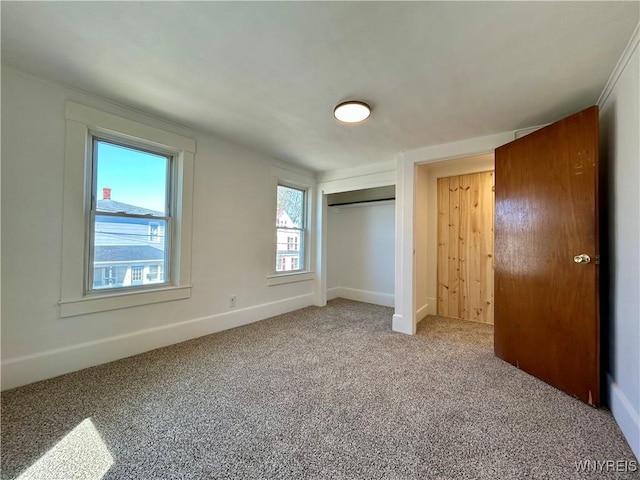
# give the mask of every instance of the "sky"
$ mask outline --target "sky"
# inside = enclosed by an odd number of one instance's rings
[[[100,141],[97,147],[97,199],[102,199],[103,188],[111,188],[111,199],[120,202],[162,212],[165,212],[165,204],[168,158],[111,144]]]

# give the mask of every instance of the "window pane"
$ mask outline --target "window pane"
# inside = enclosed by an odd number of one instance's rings
[[[140,285],[166,283],[168,242],[165,233],[167,229],[168,221],[154,218],[149,219],[136,217],[96,215],[93,242],[93,282],[92,289],[119,288]]]
[[[304,228],[304,191],[279,185],[277,188],[277,206],[276,227],[287,227]]]
[[[277,190],[276,238],[276,272],[297,271],[304,269],[305,210],[305,191],[289,187],[278,185]]]
[[[304,260],[303,247],[304,231],[297,229],[277,228],[277,241],[276,264],[276,272],[304,270]]]
[[[169,222],[164,217],[169,217],[167,203],[170,157],[95,139],[94,144],[94,167],[95,181],[93,194],[95,210],[92,244],[91,289],[118,288],[168,282]],[[99,215],[100,212],[118,213],[122,215]],[[147,219],[128,215],[146,215]]]
[[[104,141],[96,140],[94,147],[96,178],[96,188],[95,194],[96,211],[109,212],[124,212],[132,214],[167,216],[166,203],[169,158],[168,157],[109,143]]]

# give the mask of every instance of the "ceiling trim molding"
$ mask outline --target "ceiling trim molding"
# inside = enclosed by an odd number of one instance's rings
[[[414,150],[403,152],[404,159],[416,164],[430,163],[463,157],[491,153],[498,147],[514,140],[514,130],[508,131],[486,136],[471,138],[449,143],[430,146],[421,148]]]
[[[319,190],[324,194],[340,193],[357,190],[387,186],[396,184],[396,170],[388,171],[356,177],[352,177],[318,183]]]
[[[638,23],[627,45],[623,51],[620,57],[599,98],[598,97],[597,105],[602,108],[613,90],[626,66],[640,43],[640,23]]]
[[[546,123],[546,124],[539,125],[526,128],[522,129],[516,130],[514,135],[516,140],[523,137],[538,130],[550,125],[550,123]]]
[[[395,172],[396,168],[396,162],[394,158],[390,160],[376,163],[341,169],[323,171],[318,174],[318,183],[325,183],[350,178],[354,178],[386,172],[392,171]]]

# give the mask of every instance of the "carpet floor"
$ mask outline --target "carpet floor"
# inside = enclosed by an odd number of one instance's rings
[[[632,472],[635,459],[608,410],[594,409],[493,357],[491,326],[431,316],[421,322],[416,337],[391,332],[391,308],[338,299],[323,308],[311,307],[241,327],[8,391],[2,394],[1,479],[25,478],[186,479],[224,478],[253,479],[524,479],[640,478],[639,471]],[[575,462],[618,461],[616,468],[598,474],[595,464],[579,472]]]

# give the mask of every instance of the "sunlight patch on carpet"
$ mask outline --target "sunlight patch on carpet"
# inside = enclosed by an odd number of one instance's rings
[[[87,418],[77,426],[22,474],[17,480],[68,479],[101,480],[114,462],[113,458],[90,418]]]

